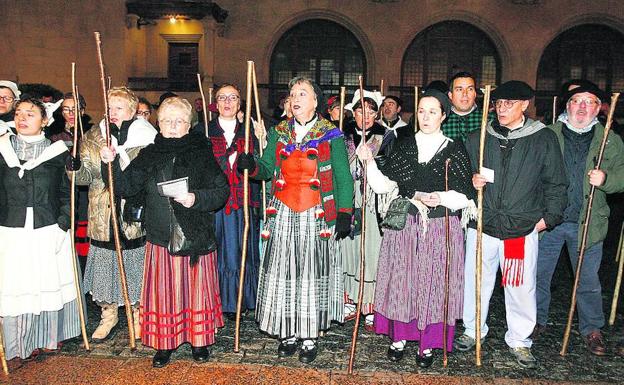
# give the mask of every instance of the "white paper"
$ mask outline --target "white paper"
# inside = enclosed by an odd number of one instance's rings
[[[183,197],[188,194],[188,177],[184,177],[178,179],[157,183],[157,187],[160,195],[165,197],[174,198]]]
[[[480,174],[485,178],[488,183],[494,183],[494,171],[495,170],[484,167],[481,167]]]

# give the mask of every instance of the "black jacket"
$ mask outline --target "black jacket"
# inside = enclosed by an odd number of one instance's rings
[[[148,241],[156,245],[167,246],[170,238],[171,214],[175,215],[186,237],[194,241],[195,248],[191,255],[203,255],[216,249],[216,244],[213,221],[213,212],[223,207],[229,194],[229,185],[225,175],[215,160],[209,140],[200,132],[193,132],[179,139],[167,139],[158,134],[154,143],[144,148],[123,173],[117,160],[114,165],[115,194],[128,198],[143,191],[145,198],[145,226]],[[190,208],[186,208],[173,200],[159,195],[156,183],[189,176],[189,191],[195,194],[195,204]]]
[[[551,228],[560,223],[567,203],[567,180],[559,143],[556,134],[541,123],[527,118],[523,127],[509,132],[499,126],[496,120],[488,123],[488,131],[486,136],[484,154],[484,167],[494,170],[494,183],[488,183],[484,189],[483,230],[486,234],[501,239],[506,239],[524,236],[531,233],[539,220],[544,217],[547,226]],[[480,131],[474,131],[467,136],[466,146],[474,172],[478,173],[478,159]],[[500,138],[507,134],[510,138]],[[472,222],[470,227],[477,227]],[[493,127],[498,127],[499,133]]]
[[[18,175],[19,167],[9,168],[4,152],[0,158],[0,226],[19,228],[25,225],[27,207],[33,207],[34,228],[40,228],[54,224],[58,224],[61,229],[65,231],[70,227],[70,190],[69,181],[65,171],[65,163],[69,152],[65,151],[40,164],[31,170],[25,170],[22,179]],[[3,151],[8,149],[4,145]],[[3,138],[8,141],[8,137]]]

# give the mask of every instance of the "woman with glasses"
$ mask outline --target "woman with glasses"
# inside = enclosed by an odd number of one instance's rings
[[[363,103],[359,90],[356,90],[352,102],[345,106],[345,110],[352,112],[354,119],[345,125],[346,144],[349,157],[351,174],[354,180],[354,227],[350,237],[341,241],[339,249],[343,259],[343,267],[345,291],[345,321],[353,320],[356,315],[356,305],[360,282],[360,249],[363,187],[362,182],[363,172],[362,164],[358,160],[355,153],[362,140],[362,127],[366,127],[366,141],[372,152],[376,154],[380,148],[385,130],[381,125],[376,122],[378,109],[384,99],[380,92],[364,91]],[[375,287],[375,280],[381,235],[377,218],[377,211],[375,202],[376,194],[367,185],[366,193],[368,202],[365,215],[366,219],[364,289],[362,308],[362,312],[365,316],[365,328],[369,331],[373,331],[373,303]]]
[[[151,103],[145,98],[143,97],[138,97],[139,101],[137,107],[137,111],[136,115],[138,119],[144,119],[148,121],[150,121],[150,120],[153,110]]]
[[[106,146],[106,131],[103,119],[97,128],[89,130],[80,142],[79,157],[72,162],[69,168],[76,171],[76,181],[78,185],[89,186],[88,216],[89,220],[88,235],[91,239],[91,243],[84,276],[84,290],[92,294],[92,298],[102,308],[101,321],[91,337],[94,343],[102,342],[110,336],[111,330],[118,324],[118,307],[124,305],[124,300],[120,286],[120,280],[112,227],[108,188],[104,180],[101,166],[100,149]],[[125,169],[144,147],[153,142],[157,131],[145,120],[136,118],[138,99],[132,91],[124,87],[115,87],[108,90],[109,121],[112,144],[120,156],[121,168]],[[139,322],[139,305],[143,272],[145,234],[139,218],[133,217],[132,213],[142,205],[140,197],[130,197],[126,199],[118,199],[115,206],[118,211],[121,244],[130,300],[133,305],[135,335],[139,338],[141,333]]]
[[[15,133],[14,112],[15,103],[19,100],[21,93],[15,83],[7,80],[0,80],[0,136],[10,130]]]
[[[116,193],[122,196],[132,196],[142,192],[145,196],[145,225],[147,232],[147,242],[145,250],[145,271],[143,283],[141,321],[143,333],[142,343],[157,350],[153,360],[153,367],[164,367],[169,361],[172,353],[181,345],[187,343],[191,344],[192,358],[198,362],[207,362],[210,354],[208,346],[214,344],[216,329],[223,326],[223,321],[216,268],[216,255],[217,241],[214,230],[214,212],[224,206],[229,194],[228,180],[213,155],[210,142],[201,131],[195,130],[189,134],[192,116],[192,107],[188,101],[179,97],[172,97],[163,101],[158,110],[160,132],[156,137],[153,144],[142,150],[137,157],[125,170],[121,170],[121,158],[113,163],[116,182]],[[172,196],[159,191],[159,183],[187,177],[186,190]],[[115,148],[103,148],[101,152],[102,162],[107,163],[117,158]],[[175,227],[186,237],[181,248],[176,248],[173,236]]]
[[[230,187],[229,197],[224,207],[215,214],[215,230],[218,242],[217,260],[222,308],[227,318],[234,319],[236,310],[242,249],[242,239],[244,224],[243,195],[243,178],[237,171],[238,156],[245,150],[245,129],[237,118],[240,108],[240,91],[234,84],[223,84],[214,92],[219,115],[209,123],[208,133],[215,158],[228,179]],[[248,237],[242,310],[255,309],[260,257],[259,252],[259,227],[260,191],[258,182],[251,180],[249,185],[250,219],[250,228]],[[250,154],[258,151],[258,140],[252,135],[249,144]]]

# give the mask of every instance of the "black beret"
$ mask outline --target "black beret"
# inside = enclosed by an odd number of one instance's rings
[[[534,97],[535,91],[526,83],[522,81],[515,80],[511,80],[502,84],[494,90],[491,94],[491,98],[494,100],[500,99],[513,100],[528,100]]]
[[[448,116],[451,110],[451,103],[446,93],[444,93],[434,88],[429,88],[420,96],[422,100],[422,98],[427,97],[433,97],[437,99],[440,103],[442,111]]]
[[[589,81],[584,81],[581,85],[566,92],[563,96],[564,101],[567,103],[572,96],[579,93],[586,93],[584,92],[590,93],[597,97],[601,102],[608,102],[608,94],[603,91],[595,84]]]
[[[403,103],[402,99],[396,96],[392,95],[387,95],[386,97],[385,95],[384,102],[386,99],[390,99],[392,100],[396,103],[398,107],[402,107]]]

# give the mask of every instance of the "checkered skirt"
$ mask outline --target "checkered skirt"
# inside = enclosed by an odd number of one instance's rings
[[[314,212],[320,205],[303,212],[295,212],[275,198],[271,204],[277,209],[277,216],[268,219],[264,229],[270,232],[263,251],[259,274],[259,282],[256,311],[256,319],[262,331],[280,338],[296,337],[303,339],[317,338],[321,330],[329,329],[332,320],[343,322],[343,297],[342,262],[340,254],[336,252],[336,243],[332,235],[329,240],[323,240],[318,234],[328,226],[323,219],[315,219]]]

